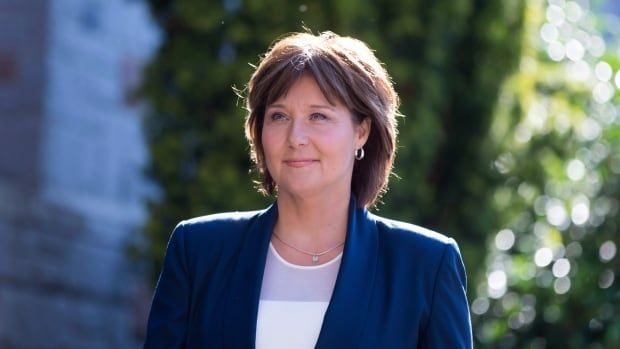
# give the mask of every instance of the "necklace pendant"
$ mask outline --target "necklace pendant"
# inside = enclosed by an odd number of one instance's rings
[[[317,255],[312,255],[312,262],[314,263],[318,262],[319,258],[319,256]]]

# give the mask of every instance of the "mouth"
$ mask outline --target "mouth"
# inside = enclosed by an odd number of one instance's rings
[[[285,160],[284,163],[288,166],[296,168],[300,168],[304,167],[309,166],[317,162],[318,162],[318,160],[310,159],[294,159],[290,160]]]

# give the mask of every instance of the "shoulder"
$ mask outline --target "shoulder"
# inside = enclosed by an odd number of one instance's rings
[[[382,217],[370,213],[368,217],[375,222],[380,241],[381,240],[389,246],[394,246],[395,249],[408,251],[415,250],[416,254],[427,253],[435,254],[443,252],[447,249],[455,249],[458,254],[458,247],[455,240],[445,235],[418,225]]]
[[[241,211],[217,213],[213,214],[196,217],[184,220],[179,223],[187,228],[197,229],[198,228],[222,225],[243,225],[248,223],[265,212],[266,210],[246,211]]]
[[[375,221],[379,232],[394,238],[406,240],[418,240],[432,244],[443,245],[455,243],[453,239],[445,235],[421,226],[409,223],[391,219],[378,216],[373,214],[369,214],[369,218]]]
[[[221,239],[226,240],[242,235],[245,232],[259,219],[269,210],[265,209],[263,210],[226,212],[213,214],[190,218],[179,222],[174,230],[173,235],[183,235],[183,239],[192,241],[208,239],[213,242]]]
[[[408,271],[407,275],[425,275],[434,280],[440,272],[454,275],[462,285],[466,285],[466,276],[459,247],[454,239],[445,235],[417,225],[372,215],[368,215],[376,224],[381,256],[393,267]],[[411,272],[412,267],[417,272]]]

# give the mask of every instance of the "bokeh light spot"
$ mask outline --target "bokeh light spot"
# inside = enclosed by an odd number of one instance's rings
[[[583,61],[578,61],[576,62],[572,62],[567,66],[568,74],[569,74],[568,78],[577,81],[585,82],[590,78],[591,74],[591,67],[587,62]]]
[[[585,51],[583,46],[582,43],[575,39],[572,39],[567,42],[566,47],[566,57],[573,61],[579,61],[583,59]]]
[[[583,251],[583,249],[581,245],[578,241],[574,241],[570,243],[569,243],[566,248],[566,256],[568,257],[575,258],[580,257]]]
[[[574,160],[569,161],[566,171],[568,177],[573,181],[578,181],[582,179],[584,177],[586,170],[585,166],[582,161],[581,161],[577,159],[572,159]]]
[[[608,262],[612,260],[615,256],[617,251],[616,245],[613,241],[609,240],[608,240],[601,245],[599,249],[599,254],[600,260],[604,262]]]
[[[557,260],[554,264],[552,268],[553,275],[557,278],[561,278],[567,276],[570,271],[570,263],[567,258],[562,258]]]
[[[513,246],[515,242],[515,236],[511,229],[504,229],[497,233],[497,234],[495,238],[495,246],[500,250],[504,251],[508,250],[513,247]]]
[[[553,323],[557,322],[560,318],[562,313],[560,307],[556,305],[552,305],[545,308],[543,316],[544,316],[545,321],[549,323]]]
[[[571,280],[567,277],[563,277],[555,280],[554,285],[554,291],[558,294],[563,294],[567,293],[570,289],[571,285]]]
[[[566,51],[564,46],[561,43],[557,42],[553,42],[548,45],[547,50],[549,57],[553,60],[558,62],[564,59],[566,55]]]
[[[548,222],[552,225],[557,227],[564,226],[568,218],[567,212],[563,204],[560,200],[556,199],[550,199],[546,205],[546,214]]]
[[[608,82],[598,82],[595,86],[592,92],[594,98],[598,103],[603,104],[608,102],[613,96],[615,91],[613,85]]]
[[[547,8],[546,15],[546,17],[549,22],[558,26],[562,24],[564,22],[565,16],[564,10],[559,6],[555,5],[552,5]]]
[[[601,127],[596,120],[591,118],[587,118],[578,124],[577,131],[577,135],[581,141],[591,141],[599,137],[601,133]]]
[[[497,270],[490,273],[488,277],[488,292],[490,296],[497,299],[502,297],[506,293],[507,279],[506,273],[502,270]]]
[[[545,267],[550,264],[553,258],[553,253],[551,249],[547,247],[544,247],[537,250],[534,257],[535,264],[539,267]]]
[[[565,8],[566,19],[571,22],[578,22],[582,17],[584,12],[580,5],[577,3],[573,1],[568,1]]]
[[[602,61],[598,63],[597,63],[595,67],[595,74],[598,79],[604,82],[610,81],[613,75],[613,72],[611,66],[606,62]]]
[[[600,331],[603,327],[603,325],[598,319],[594,318],[590,320],[588,326],[589,324],[589,329],[592,331]]]
[[[471,306],[471,309],[474,314],[480,315],[484,314],[488,311],[490,304],[488,298],[484,297],[480,297],[475,300],[474,301]]]
[[[556,26],[550,23],[545,23],[542,27],[540,33],[542,39],[547,42],[553,42],[557,40],[559,35],[559,33]]]
[[[605,269],[599,278],[599,287],[603,289],[610,288],[613,284],[615,279],[615,275],[613,271],[609,269]]]
[[[588,50],[592,56],[596,57],[600,57],[604,54],[606,49],[606,45],[604,40],[602,37],[595,35],[590,38],[590,45],[588,46]]]
[[[588,220],[590,215],[590,211],[589,206],[585,203],[581,202],[579,203],[578,203],[574,206],[573,207],[571,211],[571,218],[574,224],[578,225],[582,225],[586,223]]]

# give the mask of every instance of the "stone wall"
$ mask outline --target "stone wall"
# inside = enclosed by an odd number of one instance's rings
[[[112,246],[88,229],[82,217],[64,208],[49,204],[22,190],[17,190],[3,185],[0,215],[0,348],[137,348],[142,340],[144,321],[150,295],[145,282],[127,257],[122,245]],[[107,228],[110,232],[121,229],[112,225]]]
[[[19,185],[32,186],[37,184],[40,167],[40,152],[43,99],[45,80],[45,71],[44,67],[46,42],[47,8],[45,0],[28,0],[20,1],[0,0],[0,59],[0,143],[0,175]]]
[[[140,79],[140,71],[158,44],[158,34],[142,1],[110,0],[0,0],[0,85],[0,348],[138,348],[142,342],[146,316],[152,292],[147,273],[128,256],[128,247],[139,239],[139,228],[146,217],[145,200],[157,190],[141,175],[148,158],[141,126],[144,105],[131,96]]]

